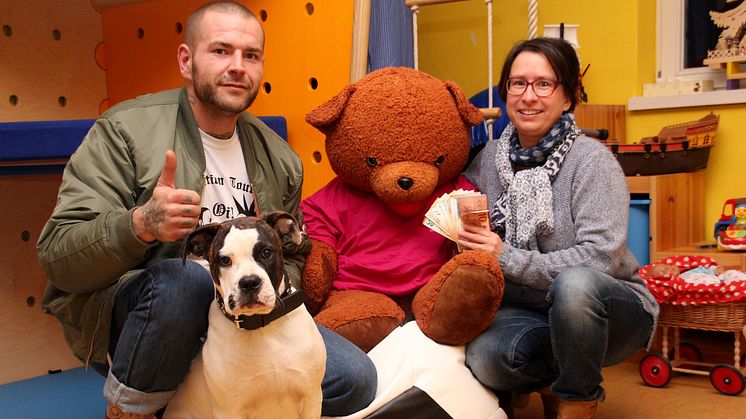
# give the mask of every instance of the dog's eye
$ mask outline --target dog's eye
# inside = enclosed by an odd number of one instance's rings
[[[445,159],[446,158],[442,155],[436,159],[434,163],[436,167],[440,167],[443,163]]]
[[[263,258],[267,259],[271,257],[273,254],[273,253],[272,249],[266,248],[264,248],[261,253]]]
[[[367,157],[366,162],[368,166],[372,167],[376,167],[378,163],[377,164],[377,159],[374,157]]]
[[[219,258],[219,262],[221,266],[230,266],[232,263],[231,258],[227,256],[222,256]]]

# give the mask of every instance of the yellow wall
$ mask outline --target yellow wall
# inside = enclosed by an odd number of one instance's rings
[[[538,0],[538,35],[542,35],[544,24],[578,24],[579,53],[582,67],[591,64],[583,82],[591,104],[627,105],[628,98],[641,95],[641,84],[655,82],[656,2],[651,0],[631,0],[600,2],[593,0]],[[487,63],[486,8],[483,0],[468,1],[422,7],[419,17],[419,53],[420,69],[441,78],[454,80],[463,87],[468,96],[487,88]],[[698,119],[711,111],[721,116],[715,147],[711,151],[705,180],[705,237],[710,238],[712,227],[719,217],[723,202],[726,198],[746,196],[746,173],[736,171],[746,152],[746,144],[742,121],[746,120],[746,104],[643,111],[626,111],[627,142],[637,142],[641,137],[656,135],[662,126]],[[528,2],[524,0],[493,0],[493,47],[494,83],[498,79],[504,57],[514,43],[527,37]]]

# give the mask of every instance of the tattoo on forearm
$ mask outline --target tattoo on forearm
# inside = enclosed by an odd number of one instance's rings
[[[162,212],[151,208],[143,207],[143,212],[144,226],[146,230],[155,237],[158,237],[158,229],[159,225],[163,222],[165,217]]]

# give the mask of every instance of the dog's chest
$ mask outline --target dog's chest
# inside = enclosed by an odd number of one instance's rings
[[[275,411],[280,406],[289,408],[288,413],[297,414],[295,404],[303,403],[302,399],[310,393],[320,392],[320,385],[325,369],[325,347],[316,325],[303,305],[265,327],[249,331],[237,329],[213,304],[210,310],[208,337],[202,350],[202,359],[205,378],[219,405],[243,406],[255,411],[267,406]]]
[[[266,326],[253,330],[238,329],[234,323],[227,319],[213,301],[210,310],[208,336],[202,351],[204,357],[213,356],[217,359],[224,359],[220,362],[237,363],[254,372],[262,367],[246,361],[263,359],[267,360],[294,359],[288,362],[301,364],[312,363],[313,359],[297,359],[298,355],[310,356],[316,354],[319,348],[323,349],[323,342],[314,321],[303,305]]]

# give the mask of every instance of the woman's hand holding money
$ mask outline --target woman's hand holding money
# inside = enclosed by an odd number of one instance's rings
[[[461,248],[467,250],[473,250],[478,249],[489,253],[495,256],[495,258],[499,258],[503,248],[503,242],[498,234],[494,233],[490,229],[465,223],[462,230],[459,233],[458,243]]]

